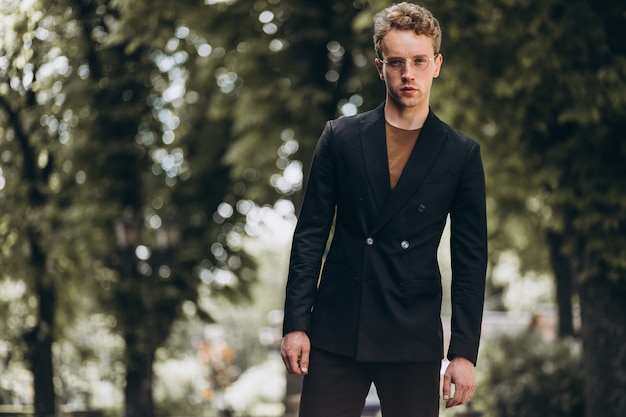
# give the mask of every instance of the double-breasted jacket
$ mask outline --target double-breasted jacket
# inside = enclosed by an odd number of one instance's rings
[[[303,201],[293,238],[285,302],[284,333],[296,330],[307,331],[313,346],[364,361],[414,362],[437,361],[443,358],[443,340],[441,318],[442,283],[437,257],[437,250],[448,215],[451,223],[450,239],[452,274],[452,331],[448,357],[462,356],[476,363],[482,318],[487,258],[487,243],[484,172],[478,143],[442,122],[431,110],[396,187],[391,190],[386,150],[384,104],[361,115],[340,118],[327,123],[315,149]]]

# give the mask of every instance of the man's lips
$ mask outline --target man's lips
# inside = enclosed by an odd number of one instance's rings
[[[412,87],[404,87],[400,90],[405,93],[411,94],[417,91],[417,89]]]

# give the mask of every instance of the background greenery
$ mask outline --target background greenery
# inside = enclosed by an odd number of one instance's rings
[[[371,24],[374,13],[389,4],[385,1],[221,0],[190,1],[136,0],[3,0],[0,4],[0,304],[1,403],[33,402],[37,416],[53,415],[64,404],[96,405],[98,395],[119,395],[119,415],[153,416],[160,383],[152,365],[196,355],[200,346],[228,346],[218,361],[205,360],[196,386],[203,386],[186,397],[194,410],[216,409],[224,388],[267,353],[256,340],[266,312],[281,306],[284,261],[250,249],[248,241],[272,236],[262,244],[281,253],[295,216],[313,147],[325,120],[370,109],[383,99],[384,89],[373,67]],[[491,265],[486,308],[505,311],[516,279],[494,275],[512,257],[519,277],[551,277],[559,315],[558,334],[561,338],[581,337],[583,353],[565,366],[572,381],[577,381],[576,364],[584,371],[585,417],[626,415],[625,381],[626,187],[626,11],[618,0],[479,0],[422,1],[442,22],[444,67],[435,85],[431,104],[440,117],[481,142],[487,173]],[[491,374],[488,384],[504,382],[504,376],[543,381],[530,366],[535,354],[552,364],[560,344],[544,349],[536,342],[521,356],[504,341],[493,350],[507,353],[502,363],[528,363],[528,373]],[[582,331],[575,330],[573,310],[581,305]],[[490,412],[508,415],[498,404],[485,402]],[[114,232],[121,227],[132,234],[125,240]],[[268,261],[274,268],[261,273],[258,266]],[[35,396],[19,390],[32,382]],[[102,392],[91,392],[96,379]],[[520,400],[532,394],[520,389]]]
[[[555,417],[584,417],[584,406],[583,383],[584,373],[580,365],[581,356],[580,341],[569,338],[556,341],[546,341],[541,334],[530,331],[515,335],[507,334],[499,335],[486,339],[481,354],[481,369],[479,385],[473,402],[476,409],[484,410],[483,417],[532,417],[548,416]]]

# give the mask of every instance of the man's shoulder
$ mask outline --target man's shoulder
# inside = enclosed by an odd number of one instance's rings
[[[458,130],[447,123],[441,120],[431,111],[431,114],[433,118],[432,122],[436,125],[436,129],[446,134],[449,141],[456,144],[464,146],[470,146],[478,145],[478,142],[471,137],[464,133]]]
[[[359,126],[362,122],[375,123],[380,120],[384,120],[383,105],[381,105],[373,109],[360,113],[354,115],[344,116],[329,121],[333,128],[345,128],[343,127],[351,128]]]

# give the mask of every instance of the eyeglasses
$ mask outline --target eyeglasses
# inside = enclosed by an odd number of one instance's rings
[[[426,69],[429,65],[440,53],[436,53],[433,57],[429,58],[425,56],[417,56],[410,60],[412,66],[415,70],[422,71]],[[381,60],[382,63],[387,65],[391,71],[397,72],[401,72],[405,67],[406,60],[398,58],[394,58],[387,60]]]

